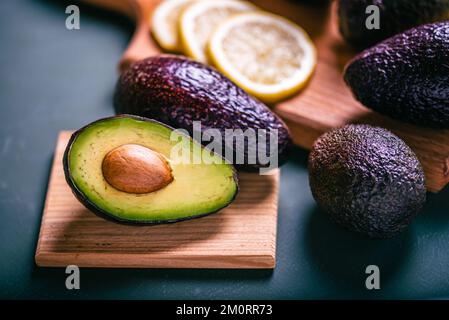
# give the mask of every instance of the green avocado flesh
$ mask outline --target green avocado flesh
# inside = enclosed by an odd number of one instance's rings
[[[66,178],[80,201],[95,212],[106,215],[116,220],[140,223],[155,223],[172,222],[212,213],[228,205],[234,198],[238,189],[234,169],[231,165],[225,163],[221,157],[208,151],[202,153],[203,159],[207,156],[209,161],[198,161],[194,163],[179,163],[170,158],[172,149],[181,140],[170,140],[173,129],[158,122],[142,118],[124,116],[120,116],[97,121],[76,132],[66,151],[65,162]],[[145,194],[137,194],[122,192],[109,185],[103,176],[102,163],[106,154],[115,148],[126,144],[136,144],[146,147],[163,155],[170,165],[174,180],[163,188],[154,192]],[[205,150],[187,136],[183,136],[190,145],[190,156],[201,156],[201,151]]]

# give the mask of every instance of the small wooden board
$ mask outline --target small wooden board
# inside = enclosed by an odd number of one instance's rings
[[[264,175],[244,173],[240,174],[240,191],[234,203],[217,213],[202,218],[171,224],[152,226],[129,226],[117,224],[98,217],[83,207],[75,198],[65,181],[62,165],[62,157],[71,132],[60,132],[53,163],[35,258],[37,265],[57,267],[73,264],[82,267],[178,268],[275,268],[275,258],[279,175],[279,169],[270,175]]]

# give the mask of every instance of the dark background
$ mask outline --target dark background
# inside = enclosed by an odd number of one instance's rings
[[[187,270],[81,269],[81,291],[69,291],[65,289],[65,274],[63,268],[37,268],[33,260],[51,163],[57,135],[60,130],[76,129],[96,119],[113,114],[112,101],[113,88],[118,75],[116,69],[117,63],[130,38],[133,28],[131,23],[116,15],[81,6],[81,30],[70,31],[65,28],[65,8],[69,3],[62,1],[36,0],[1,0],[0,5],[0,61],[1,65],[0,98],[0,298],[63,298],[186,299],[191,298],[220,299],[337,298],[449,298],[449,187],[436,195],[429,195],[426,207],[407,232],[392,240],[369,240],[347,232],[332,224],[317,207],[309,191],[306,166],[308,153],[298,148],[294,151],[290,162],[282,168],[277,250],[277,268],[273,271],[247,270]],[[365,289],[365,266],[376,263],[381,269],[381,290],[369,291]]]

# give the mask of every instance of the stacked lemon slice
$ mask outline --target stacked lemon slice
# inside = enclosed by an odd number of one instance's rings
[[[198,61],[213,65],[238,85],[251,94],[265,102],[272,103],[282,100],[294,94],[305,85],[312,74],[316,64],[316,51],[312,41],[302,28],[282,17],[264,12],[248,2],[235,0],[165,0],[156,10],[152,18],[153,33],[155,38],[163,49],[173,52],[180,52]]]
[[[195,1],[189,0],[165,0],[157,7],[153,14],[151,23],[152,25],[152,32],[154,37],[158,43],[164,50],[172,52],[177,52],[181,51],[181,44],[178,32],[178,21],[181,13],[188,5],[193,3]]]

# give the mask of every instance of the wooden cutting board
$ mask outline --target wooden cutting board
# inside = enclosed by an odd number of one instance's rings
[[[275,170],[272,175],[264,175],[244,173],[240,174],[240,191],[235,201],[228,207],[212,215],[197,219],[170,224],[151,226],[133,226],[121,225],[98,217],[83,207],[75,198],[65,181],[62,165],[62,156],[70,136],[70,132],[61,132],[57,143],[35,258],[38,266],[65,266],[73,264],[82,267],[178,268],[275,268],[275,258],[279,175],[279,170]]]
[[[308,86],[294,98],[274,106],[274,110],[285,120],[291,130],[294,142],[300,146],[310,149],[316,138],[325,132],[349,123],[366,123],[386,128],[392,131],[402,138],[417,154],[424,168],[427,186],[430,191],[437,192],[443,188],[449,181],[449,130],[435,130],[401,123],[382,116],[365,108],[353,98],[351,93],[344,83],[342,77],[342,72],[345,64],[356,54],[342,39],[338,31],[338,24],[336,12],[336,0],[330,6],[324,5],[311,5],[301,4],[299,0],[253,0],[255,4],[263,9],[286,17],[300,25],[309,33],[317,48],[319,57],[316,71]],[[136,31],[119,64],[119,68],[122,72],[133,62],[161,52],[150,35],[150,21],[151,14],[156,6],[162,0],[82,0],[85,2],[117,11],[127,15],[136,21]]]
[[[266,8],[288,17],[304,27],[309,33],[313,39],[318,51],[318,63],[316,71],[309,85],[295,97],[276,106],[274,110],[285,120],[291,130],[295,143],[310,150],[315,139],[325,132],[349,123],[366,123],[386,128],[398,135],[415,151],[425,171],[427,187],[430,191],[439,192],[449,181],[449,130],[436,130],[402,123],[385,117],[366,108],[356,101],[343,81],[342,74],[344,66],[356,53],[344,42],[338,31],[338,22],[335,3],[329,7],[312,7],[300,6],[288,1],[261,1],[266,4]]]

